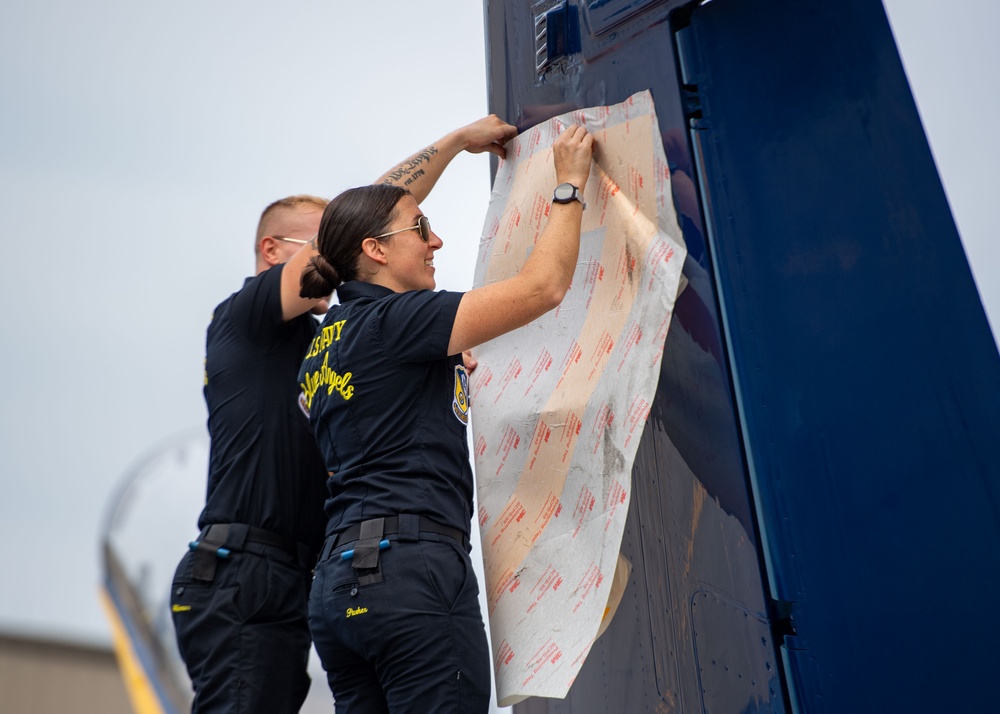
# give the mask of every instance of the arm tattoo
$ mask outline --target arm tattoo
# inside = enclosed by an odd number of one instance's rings
[[[404,187],[408,187],[416,181],[422,176],[426,174],[424,169],[420,169],[415,172],[403,182]]]
[[[430,161],[433,156],[440,152],[433,144],[402,163],[389,173],[384,181],[387,184],[394,184],[405,176],[409,175],[422,164]],[[422,170],[412,177],[414,179],[424,174]],[[411,181],[407,181],[407,186]]]

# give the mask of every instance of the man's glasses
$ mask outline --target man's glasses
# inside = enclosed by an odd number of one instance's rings
[[[310,243],[316,236],[310,239],[306,240],[274,235],[276,236],[270,236],[277,240],[287,242],[303,245]]]
[[[410,230],[418,230],[421,238],[425,243],[429,241],[430,234],[431,232],[429,220],[426,216],[421,215],[418,220],[418,224],[417,225],[389,232],[372,237],[379,239]]]

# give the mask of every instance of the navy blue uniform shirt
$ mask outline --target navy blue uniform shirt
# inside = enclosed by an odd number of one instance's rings
[[[207,500],[198,522],[200,529],[209,524],[236,522],[266,529],[307,545],[315,552],[321,547],[325,520],[322,509],[327,494],[325,484],[327,474],[307,421],[296,405],[296,377],[303,358],[316,332],[317,320],[308,313],[286,322],[282,318],[280,286],[282,266],[278,265],[245,282],[244,287],[217,306],[207,332],[204,394],[209,413],[208,424],[211,440]]]
[[[347,282],[337,289],[340,304],[331,308],[309,350],[299,375],[301,405],[307,412],[330,475],[327,536],[371,518],[408,513],[420,514],[468,534],[472,515],[473,481],[466,434],[468,419],[468,382],[461,355],[447,357],[447,348],[462,293],[423,290],[397,293],[381,286],[360,282]]]

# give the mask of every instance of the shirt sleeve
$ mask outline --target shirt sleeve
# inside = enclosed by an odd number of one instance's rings
[[[401,363],[422,362],[446,357],[457,310],[464,293],[457,292],[421,290],[401,293],[388,300],[376,324],[382,340],[393,359]]]
[[[269,348],[283,339],[287,328],[283,318],[281,306],[281,276],[283,264],[273,267],[248,280],[242,289],[236,293],[231,304],[230,319],[237,331],[258,347]]]

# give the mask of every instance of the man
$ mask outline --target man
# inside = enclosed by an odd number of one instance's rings
[[[171,608],[181,656],[186,663],[195,693],[192,712],[298,712],[311,684],[307,672],[310,639],[307,620],[307,601],[312,569],[323,540],[326,472],[305,417],[297,406],[297,373],[317,326],[310,312],[326,312],[327,301],[299,298],[300,274],[316,251],[314,241],[326,201],[310,196],[291,196],[269,205],[261,216],[256,239],[256,275],[216,308],[207,333],[204,388],[211,444],[206,505],[199,518],[200,533],[178,565],[171,592]],[[504,155],[503,145],[517,130],[492,115],[450,133],[387,172],[378,181],[406,187],[419,202],[425,198],[451,160],[463,150]]]

